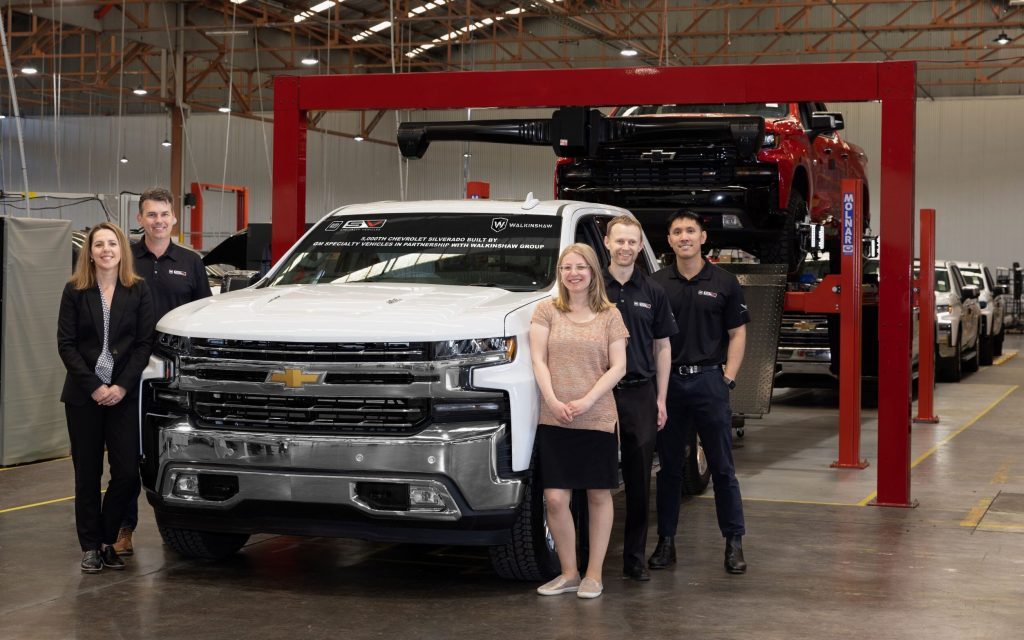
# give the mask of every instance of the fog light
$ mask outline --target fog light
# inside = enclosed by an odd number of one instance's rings
[[[731,214],[724,214],[722,217],[722,224],[723,228],[730,229],[742,229],[743,227],[738,216]]]
[[[423,511],[440,511],[445,509],[444,501],[440,492],[432,486],[422,485],[409,485],[410,510]]]
[[[180,392],[165,390],[156,390],[155,396],[158,403],[164,405],[175,405],[187,409],[189,406],[188,392]]]
[[[173,491],[176,496],[187,497],[199,497],[199,484],[198,475],[194,473],[181,473],[176,477]]]

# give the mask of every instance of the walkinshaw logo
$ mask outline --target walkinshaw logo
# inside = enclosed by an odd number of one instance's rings
[[[303,387],[308,384],[316,384],[320,383],[325,375],[325,372],[305,372],[299,369],[293,368],[286,368],[282,371],[271,371],[266,380],[267,383],[272,383],[283,384],[285,388],[295,389]]]
[[[386,223],[386,219],[379,219],[377,220],[351,220],[345,221],[344,226],[345,229],[376,229],[382,227]]]
[[[509,220],[506,218],[493,218],[491,222],[491,230],[497,233],[505,230],[508,226]]]

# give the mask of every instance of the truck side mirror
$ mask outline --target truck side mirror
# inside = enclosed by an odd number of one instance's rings
[[[226,272],[223,277],[221,289],[222,293],[239,290],[250,286],[259,280],[259,272],[252,270],[236,270]]]
[[[979,290],[977,286],[973,285],[967,285],[962,288],[962,297],[964,300],[971,299],[979,299]]]
[[[837,112],[814,112],[811,117],[810,132],[812,136],[843,130],[845,126],[843,115]]]
[[[996,285],[993,289],[993,296],[1000,296],[1006,294],[1006,287],[1002,285]]]

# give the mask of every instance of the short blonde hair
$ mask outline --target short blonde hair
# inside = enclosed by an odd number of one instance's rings
[[[108,222],[101,222],[90,229],[85,242],[79,253],[77,262],[72,276],[69,281],[78,290],[84,290],[97,286],[95,271],[91,256],[91,246],[96,233],[101,230],[108,230],[114,233],[116,239],[121,249],[121,256],[118,273],[119,280],[124,287],[131,287],[143,279],[136,274],[134,267],[134,256],[125,233],[115,224]]]
[[[605,236],[609,238],[612,228],[618,225],[634,226],[642,231],[642,225],[633,215],[623,214],[608,221],[605,228]]]
[[[576,243],[565,248],[559,256],[556,268],[560,269],[562,261],[571,253],[575,253],[581,256],[590,268],[591,278],[587,293],[588,304],[591,310],[598,313],[616,306],[608,300],[604,284],[604,279],[596,253],[588,244]],[[571,310],[569,294],[562,281],[561,273],[559,269],[557,286],[558,292],[553,304],[559,311],[567,312]]]

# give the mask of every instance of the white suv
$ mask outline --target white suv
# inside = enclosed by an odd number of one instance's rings
[[[967,284],[956,264],[948,261],[935,261],[935,292],[937,331],[937,374],[946,381],[960,382],[964,370],[971,372],[977,371],[979,364],[979,349],[980,311],[978,301],[979,291],[977,287]]]
[[[977,287],[979,291],[978,301],[981,314],[981,322],[979,343],[980,365],[992,365],[994,356],[1002,354],[1002,345],[1005,333],[1004,321],[1006,302],[1004,297],[1005,289],[996,283],[988,267],[982,263],[972,262],[956,262],[967,284]]]

